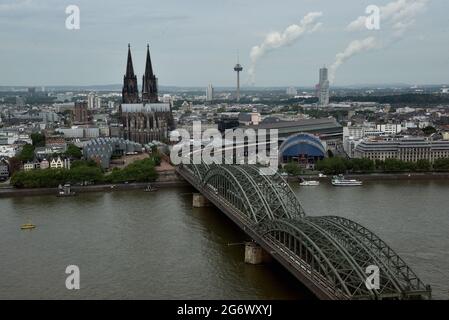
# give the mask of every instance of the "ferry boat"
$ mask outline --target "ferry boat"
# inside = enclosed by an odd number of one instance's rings
[[[340,176],[334,176],[332,180],[332,185],[337,186],[362,186],[363,184],[363,182],[358,180],[352,179],[344,179],[346,178],[342,175],[338,175]]]

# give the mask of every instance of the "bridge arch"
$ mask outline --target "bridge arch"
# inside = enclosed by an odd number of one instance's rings
[[[252,224],[256,224],[266,219],[273,219],[272,212],[262,194],[259,186],[245,174],[246,173],[235,166],[227,165],[223,165],[221,166],[212,166],[207,172],[202,180],[202,185],[212,189],[215,194],[223,197],[232,205],[241,210],[245,218],[249,218]]]
[[[306,279],[313,291],[331,299],[389,299],[430,298],[431,288],[425,285],[398,255],[374,233],[355,222],[342,217],[324,216],[319,217],[306,216],[296,196],[286,181],[277,172],[271,176],[260,175],[259,167],[252,165],[183,165],[176,170],[233,219],[237,216],[241,218],[238,223],[253,239],[274,249],[274,255],[289,263],[285,264],[300,279]],[[379,266],[381,284],[380,288],[371,290],[366,287],[365,282],[368,276],[365,269],[372,265]]]

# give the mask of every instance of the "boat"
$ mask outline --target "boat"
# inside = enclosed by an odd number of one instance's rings
[[[148,185],[146,189],[143,191],[148,192],[154,192],[158,190],[158,189],[152,186],[153,185]]]
[[[299,179],[300,181],[300,186],[319,186],[320,184],[320,182],[319,181],[309,180],[308,181],[303,179],[303,178],[300,177]]]
[[[340,176],[334,176],[332,180],[332,185],[337,186],[362,186],[363,184],[363,182],[358,180],[352,179],[347,179],[342,175],[338,175]]]
[[[76,194],[75,192],[71,191],[71,185],[67,183],[63,186],[59,185],[58,190],[58,191],[57,197],[68,197],[75,196]]]
[[[35,228],[36,228],[36,226],[30,223],[26,223],[28,224],[23,224],[21,227],[22,230],[31,230]]]
[[[300,186],[319,186],[320,184],[320,182],[318,181],[304,181],[300,183]]]

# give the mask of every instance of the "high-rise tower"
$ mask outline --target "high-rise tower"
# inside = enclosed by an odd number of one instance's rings
[[[239,63],[239,61],[237,61],[237,63],[234,68],[234,72],[235,70],[237,73],[237,94],[236,99],[237,97],[237,102],[241,101],[240,100],[240,73],[243,69],[243,68]]]
[[[158,98],[157,79],[153,72],[152,65],[149,48],[149,45],[147,45],[147,49],[146,66],[145,73],[143,77],[142,92],[142,102],[147,102],[154,103],[158,102]]]
[[[206,101],[210,102],[213,101],[214,97],[214,89],[212,85],[213,84],[209,84],[206,91]]]
[[[323,107],[328,105],[329,103],[330,95],[329,90],[328,69],[324,67],[320,69],[319,79],[319,83],[317,87],[318,91],[319,105]]]
[[[122,92],[122,103],[135,103],[139,102],[138,86],[137,82],[137,78],[134,72],[132,58],[131,53],[130,46],[128,43],[128,51],[127,66],[126,73],[124,76],[124,80]]]

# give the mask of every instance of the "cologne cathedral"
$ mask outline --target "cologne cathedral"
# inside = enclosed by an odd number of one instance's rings
[[[120,107],[120,116],[122,124],[122,138],[144,144],[154,141],[163,141],[167,139],[169,130],[172,130],[173,120],[171,110],[171,103],[160,103],[158,99],[158,94],[157,79],[153,72],[149,48],[147,45],[146,66],[142,81],[142,96],[139,95],[137,77],[134,72],[130,46],[128,46],[128,54],[126,72],[124,76],[122,95],[122,103]]]

